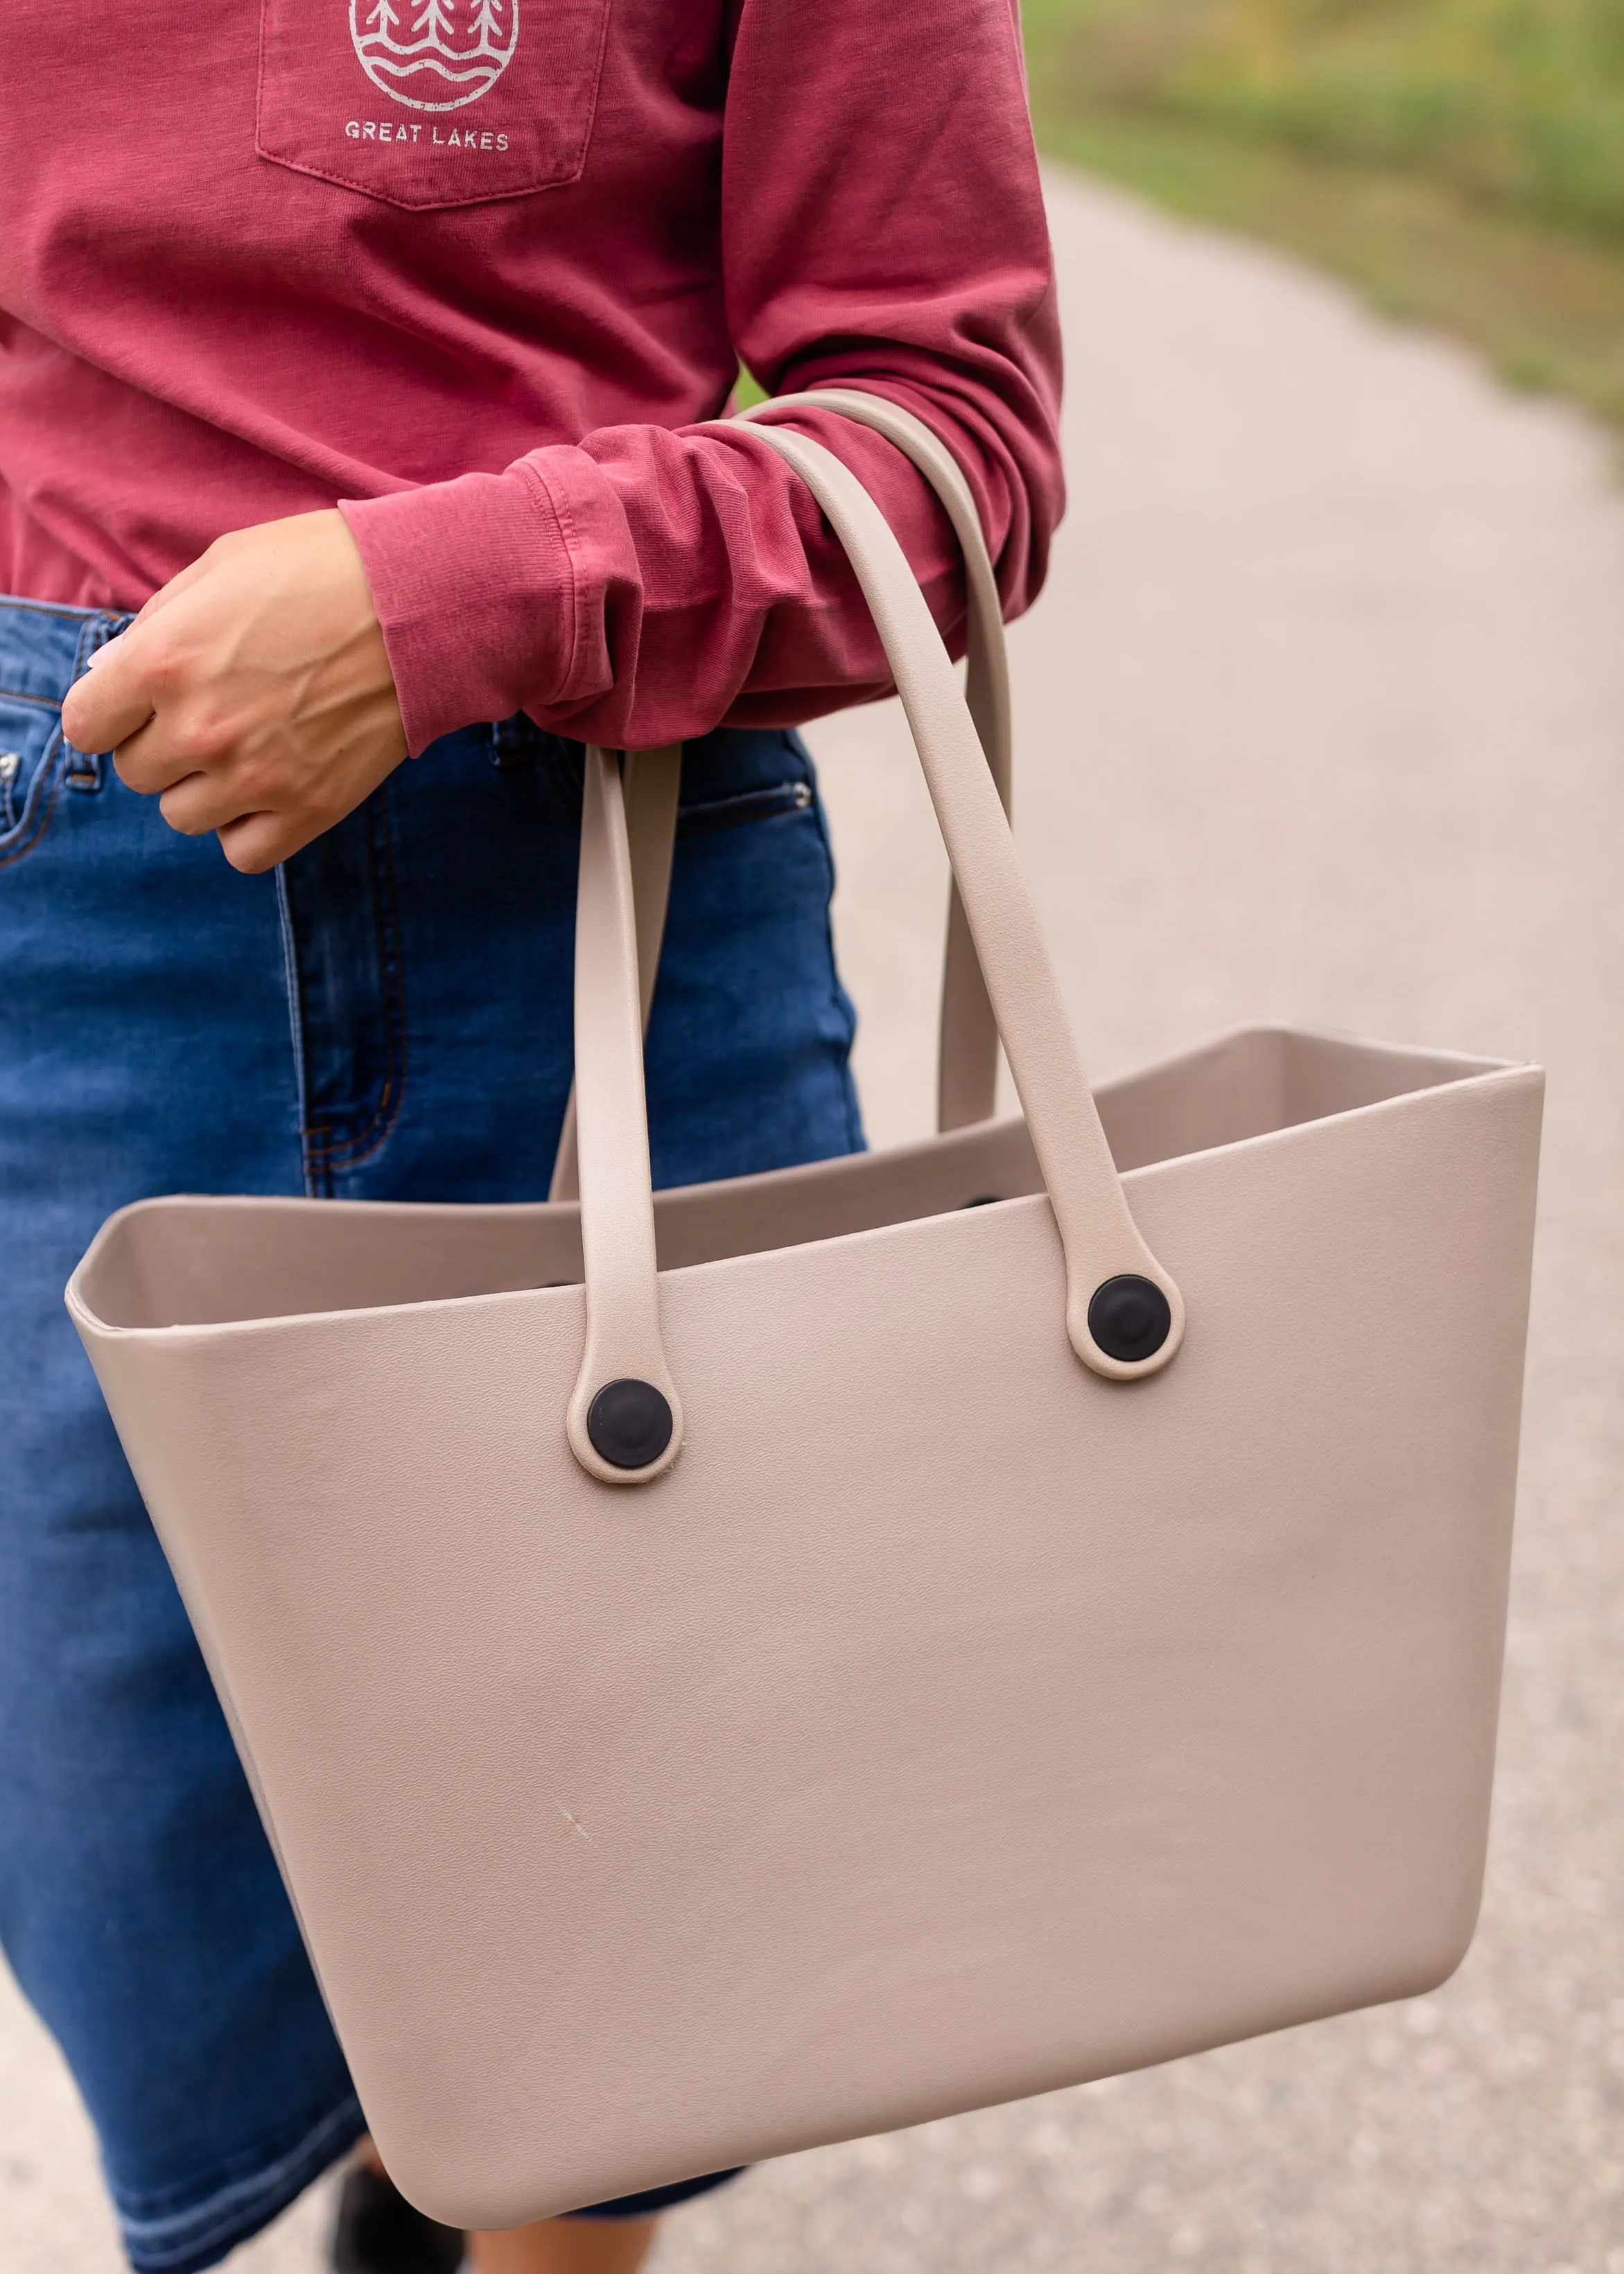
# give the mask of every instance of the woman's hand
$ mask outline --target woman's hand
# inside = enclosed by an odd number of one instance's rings
[[[217,832],[228,861],[243,872],[259,872],[285,859],[353,810],[407,755],[394,681],[361,559],[341,515],[327,509],[226,534],[152,598],[126,632],[101,649],[63,704],[65,736],[80,751],[113,750],[118,776],[135,791],[159,795],[163,818],[182,834]]]

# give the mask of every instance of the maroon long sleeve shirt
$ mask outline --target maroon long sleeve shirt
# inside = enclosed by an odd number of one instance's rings
[[[225,530],[341,501],[370,576],[414,751],[443,730],[523,710],[562,733],[636,748],[734,723],[787,724],[879,692],[886,666],[855,584],[810,497],[750,430],[716,431],[741,355],[771,393],[843,382],[892,395],[945,437],[974,483],[1011,614],[1034,595],[1063,497],[1056,432],[1059,353],[1051,270],[1011,0],[4,0],[0,21],[0,571],[17,594],[78,604],[136,606]],[[884,440],[822,412],[793,421],[838,451],[879,497],[945,628],[963,606],[949,529],[914,471]]]

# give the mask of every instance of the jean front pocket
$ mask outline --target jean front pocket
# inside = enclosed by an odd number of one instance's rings
[[[592,125],[611,0],[262,0],[256,149],[262,158],[406,208],[445,208],[519,195],[573,181],[583,169]]]
[[[61,787],[67,757],[56,705],[0,689],[0,870],[24,856],[43,836]]]

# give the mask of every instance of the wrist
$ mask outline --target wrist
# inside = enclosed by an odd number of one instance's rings
[[[568,552],[552,500],[543,484],[521,466],[500,475],[474,474],[371,500],[342,501],[337,510],[357,552],[394,677],[409,749],[415,757],[438,736],[477,720],[496,719],[560,700],[569,682],[574,647],[574,580]]]

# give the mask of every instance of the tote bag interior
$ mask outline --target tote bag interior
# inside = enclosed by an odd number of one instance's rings
[[[380,2152],[409,2195],[450,2225],[500,2226],[731,2165],[1115,2072],[1436,1984],[1467,1947],[1482,1883],[1501,1657],[1540,1103],[1538,1070],[1262,1027],[1229,1035],[1099,1089],[1113,1199],[1188,1308],[1184,1347],[1147,1379],[1114,1380],[1079,1360],[1060,1162],[1076,1150],[1018,1036],[1010,1051],[1027,1117],[962,1127],[921,1147],[657,1196],[658,1337],[682,1407],[680,1457],[630,1491],[588,1474],[564,1427],[604,1278],[590,1219],[611,1186],[635,1215],[635,1157],[605,1169],[600,1071],[580,1049],[586,1254],[574,1203],[483,1209],[184,1198],[141,1203],[106,1226],[69,1290],[71,1306],[226,1704]],[[627,923],[582,938],[614,982],[635,1044],[637,978]],[[612,827],[583,854],[583,910],[614,901]],[[1016,1027],[995,929],[976,933],[1008,1043]],[[970,922],[985,918],[981,873],[953,847]]]

